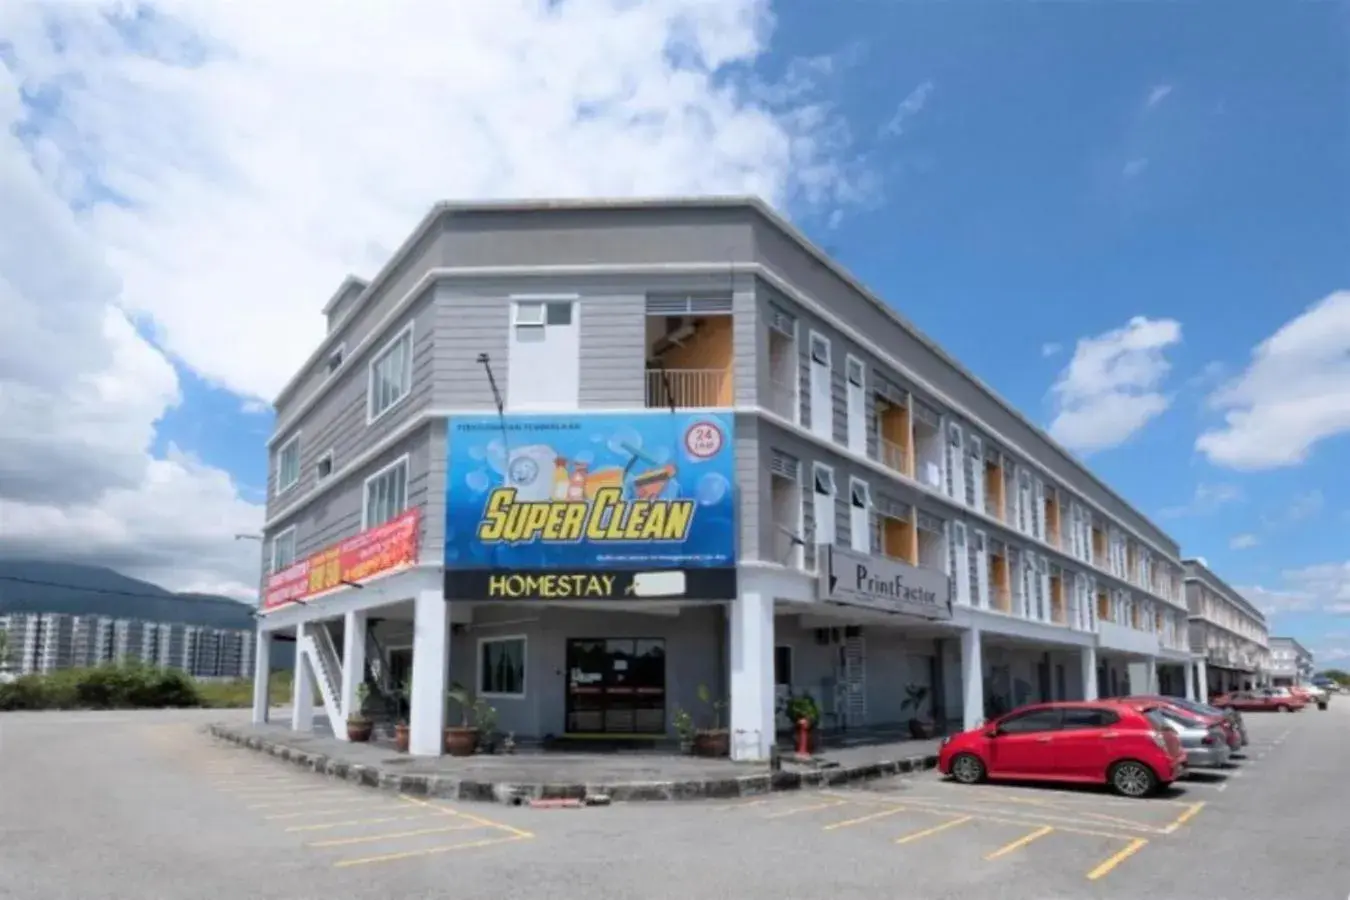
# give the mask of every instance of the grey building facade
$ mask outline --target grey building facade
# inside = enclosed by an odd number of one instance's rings
[[[1300,686],[1310,684],[1315,673],[1314,654],[1293,637],[1271,637],[1269,642],[1270,646],[1270,673],[1272,682],[1277,686]]]
[[[1265,616],[1250,602],[1198,559],[1183,560],[1191,646],[1201,670],[1200,681],[1209,695],[1264,685],[1271,676],[1271,641]]]

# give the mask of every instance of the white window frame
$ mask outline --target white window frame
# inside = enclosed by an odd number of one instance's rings
[[[368,365],[367,386],[367,425],[371,425],[405,402],[412,392],[413,360],[415,344],[414,321],[412,319],[402,328],[375,353]],[[406,338],[408,345],[408,350],[404,361],[406,381],[403,392],[382,409],[377,411],[375,407],[377,400],[375,387],[377,366],[390,355],[394,348]]]
[[[291,565],[298,559],[298,548],[295,540],[297,527],[292,525],[274,534],[269,542],[268,560],[269,564],[269,574],[274,574]],[[291,538],[292,552],[292,559],[283,565],[278,564],[277,557],[277,544],[282,538],[287,536]]]
[[[818,462],[812,462],[811,491],[814,521],[814,533],[811,540],[817,545],[834,545],[838,538],[836,518],[837,514],[838,490],[834,467]],[[816,497],[830,497],[830,516],[827,518],[829,541],[821,540],[822,526],[821,518],[818,514],[818,508]],[[817,486],[823,474],[827,479],[831,490],[827,493],[820,492]]]
[[[873,507],[870,495],[870,487],[866,481],[852,476],[849,479],[850,546],[853,551],[869,555],[874,551],[872,545],[874,532],[872,511]],[[862,511],[861,521],[862,527],[860,535],[858,511]],[[859,492],[863,502],[860,507],[857,502]]]
[[[833,362],[832,344],[828,336],[813,329],[809,331],[808,344],[808,390],[810,398],[810,416],[807,429],[818,438],[835,441],[834,424]],[[823,371],[825,390],[825,397],[828,401],[827,407],[822,410],[819,406],[816,388],[817,371]],[[817,360],[814,350],[818,342],[824,349],[824,360]]]
[[[845,386],[846,438],[849,450],[862,456],[868,456],[867,443],[867,369],[863,359],[849,352],[846,356],[844,376]],[[851,372],[856,366],[859,381],[853,382]],[[854,415],[855,397],[858,402],[857,416]]]
[[[528,636],[524,634],[507,634],[478,637],[475,664],[475,678],[476,696],[484,698],[499,699],[522,700],[526,698],[529,685],[528,670]],[[485,652],[485,645],[489,643],[503,643],[517,641],[522,644],[521,665],[521,691],[517,693],[486,692],[483,685],[483,663]]]
[[[276,466],[276,475],[274,496],[280,496],[299,484],[302,479],[301,456],[301,449],[300,444],[301,434],[298,430],[294,435],[277,448],[275,452]],[[291,447],[295,447],[296,455],[295,477],[289,482],[282,484],[282,463],[284,455]]]
[[[315,462],[315,471],[316,483],[323,483],[333,476],[335,472],[334,458],[334,450],[330,449],[321,455]],[[326,476],[320,473],[319,468],[324,461],[329,462],[329,472]]]
[[[345,342],[340,342],[336,347],[332,348],[325,358],[326,374],[330,376],[340,371],[347,360],[347,350]],[[336,364],[334,362],[334,357],[338,358]]]
[[[372,527],[369,516],[369,488],[371,483],[379,479],[400,466],[405,467],[404,488],[405,493],[403,507],[395,516],[407,511],[410,507],[410,455],[406,453],[378,470],[364,480],[362,487],[362,531]]]

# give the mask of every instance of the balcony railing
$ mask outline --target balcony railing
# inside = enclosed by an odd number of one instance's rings
[[[912,477],[913,473],[909,471],[907,450],[905,446],[887,440],[883,438],[878,438],[879,461],[884,465],[904,475]]]
[[[646,407],[651,408],[693,408],[726,407],[732,405],[731,386],[731,373],[725,370],[665,369],[647,370],[646,391]]]

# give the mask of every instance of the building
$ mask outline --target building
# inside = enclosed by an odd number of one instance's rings
[[[0,614],[0,631],[8,635],[7,659],[0,661],[0,672],[9,675],[45,674],[61,669],[90,667],[105,664],[134,662],[179,669],[194,677],[233,678],[252,677],[256,638],[254,630],[209,628],[174,622],[153,622],[88,615],[27,612]],[[210,643],[210,653],[185,655],[180,649],[190,635],[193,641]]]
[[[1197,559],[1184,559],[1186,601],[1188,606],[1191,650],[1196,655],[1199,683],[1205,687],[1206,695],[1251,688],[1265,684],[1270,676],[1271,642],[1265,617],[1257,608]]]
[[[881,728],[920,718],[966,726],[1022,702],[1158,689],[1162,681],[1193,692],[1182,570],[1177,543],[757,200],[705,200],[437,205],[373,281],[347,278],[324,308],[329,333],[277,398],[266,528],[267,572],[254,718],[266,718],[267,634],[296,637],[296,728],[313,726],[309,684],[316,679],[330,723],[352,711],[358,685],[410,678],[412,752],[440,753],[449,681],[468,686],[497,709],[500,729],[528,737],[667,736],[677,708],[711,722],[700,688],[728,710],[734,758],[761,759],[786,721],[778,706],[790,694],[810,693],[822,707],[825,728]]]
[[[1269,641],[1270,651],[1270,681],[1276,686],[1296,686],[1309,684],[1315,671],[1313,654],[1296,639],[1289,637],[1271,637]]]

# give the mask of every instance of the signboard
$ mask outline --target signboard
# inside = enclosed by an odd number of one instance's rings
[[[951,582],[946,573],[937,570],[912,566],[902,561],[865,554],[835,546],[821,546],[818,551],[822,559],[818,584],[820,600],[934,620],[952,619]]]
[[[663,412],[652,414],[561,414],[453,417],[448,425],[447,512],[445,547],[445,598],[472,600],[519,600],[732,599],[736,593],[737,527],[733,421],[730,416]]]
[[[333,589],[346,583],[358,583],[364,579],[417,563],[420,508],[412,508],[388,522],[357,534],[291,565],[269,577],[263,595],[262,610],[271,610]]]

